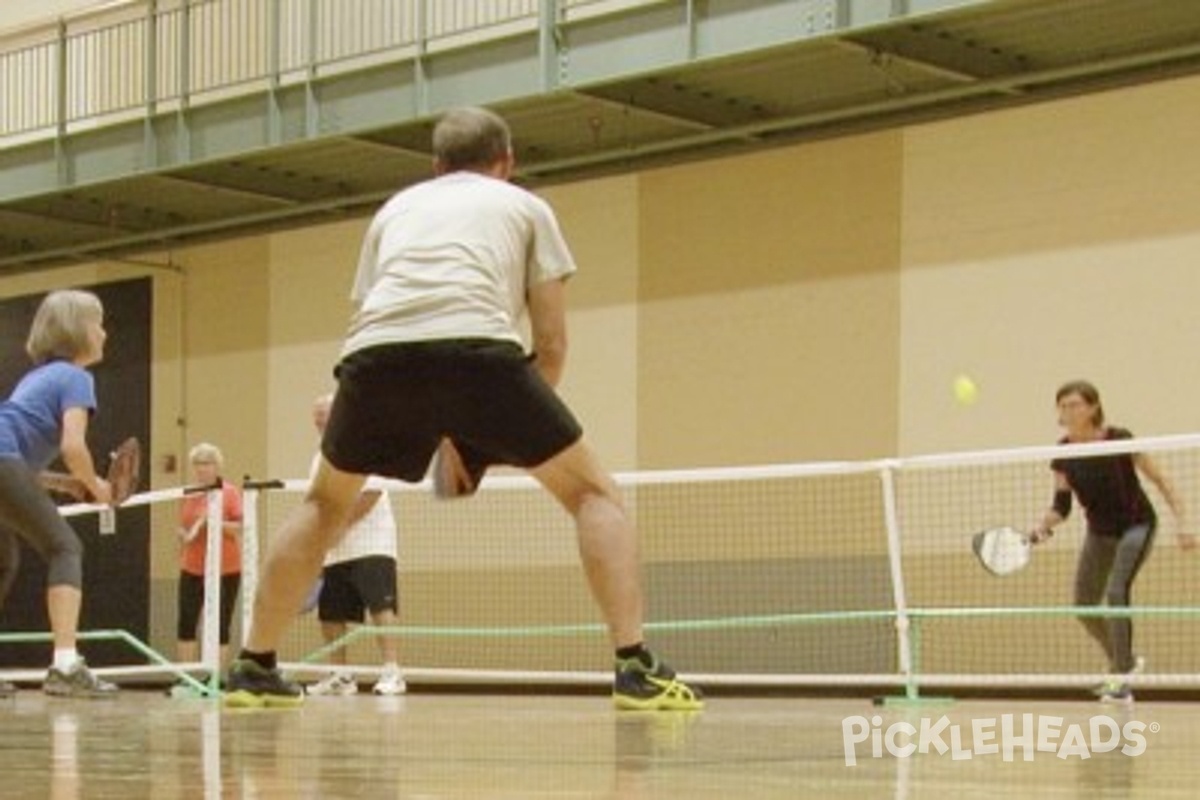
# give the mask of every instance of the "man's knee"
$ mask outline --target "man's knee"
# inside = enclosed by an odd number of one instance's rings
[[[310,492],[303,503],[315,523],[314,533],[321,545],[327,549],[331,548],[339,542],[349,523],[354,505],[357,500],[357,495],[345,496],[329,492]]]
[[[618,487],[612,477],[601,466],[591,449],[581,440],[531,471],[534,476],[551,492],[570,513],[576,515],[586,508],[594,508],[601,504],[610,504],[623,513],[623,505]]]

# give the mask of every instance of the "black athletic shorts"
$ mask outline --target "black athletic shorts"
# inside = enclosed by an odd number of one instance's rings
[[[325,622],[364,622],[364,610],[374,614],[387,610],[398,612],[397,593],[397,565],[395,560],[387,556],[379,555],[355,559],[326,566],[323,571],[323,581],[318,600],[318,618]]]
[[[573,415],[516,344],[499,340],[459,339],[375,346],[346,356],[334,371],[339,383],[322,443],[323,454],[337,468],[347,472],[385,476],[415,482],[422,480],[440,439],[450,437],[467,463],[478,467],[502,464],[528,468],[540,464],[577,442],[583,431]]]
[[[204,576],[181,571],[179,576],[178,599],[177,636],[178,641],[194,642],[197,638],[197,631],[204,602]],[[222,574],[218,631],[220,644],[224,645],[229,644],[231,628],[235,606],[240,588],[241,573]]]

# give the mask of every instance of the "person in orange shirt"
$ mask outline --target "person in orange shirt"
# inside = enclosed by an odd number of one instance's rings
[[[207,541],[207,493],[196,493],[184,496],[180,509],[181,568],[178,595],[177,657],[180,662],[189,663],[199,661],[197,630],[204,603],[204,582]],[[222,664],[227,663],[231,624],[241,580],[241,555],[240,536],[243,518],[241,493],[237,486],[220,480],[224,457],[218,447],[208,443],[201,443],[192,448],[189,455],[195,485],[213,485],[220,482],[223,495],[223,534],[221,556],[221,587],[219,625]]]

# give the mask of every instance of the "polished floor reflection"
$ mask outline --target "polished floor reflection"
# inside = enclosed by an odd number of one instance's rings
[[[616,713],[602,697],[444,695],[423,693],[397,698],[312,698],[299,710],[233,712],[201,700],[173,700],[157,693],[128,691],[114,701],[57,700],[28,689],[0,703],[0,798],[351,798],[613,798],[960,798],[1193,798],[1200,787],[1200,767],[1194,748],[1200,741],[1200,716],[1191,704],[1145,703],[1119,710],[1088,703],[995,701],[880,709],[862,700],[712,699],[708,710],[698,715]],[[1048,746],[1042,750],[1017,743],[1008,762],[1000,751],[1005,714],[1018,734]],[[925,751],[897,757],[921,740],[924,725]]]

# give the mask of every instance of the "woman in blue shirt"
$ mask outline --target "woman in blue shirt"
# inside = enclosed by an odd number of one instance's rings
[[[94,378],[86,368],[102,360],[105,341],[102,304],[94,294],[77,290],[62,290],[49,293],[37,309],[25,347],[34,365],[0,407],[0,607],[7,596],[18,567],[20,539],[48,562],[47,603],[55,657],[44,684],[46,694],[77,697],[111,696],[118,688],[92,674],[75,648],[82,596],[82,544],[39,482],[39,473],[59,456],[72,476],[80,480],[97,503],[111,502],[110,484],[98,476],[85,439],[89,421],[96,408]],[[0,695],[13,693],[12,684],[2,684]]]

